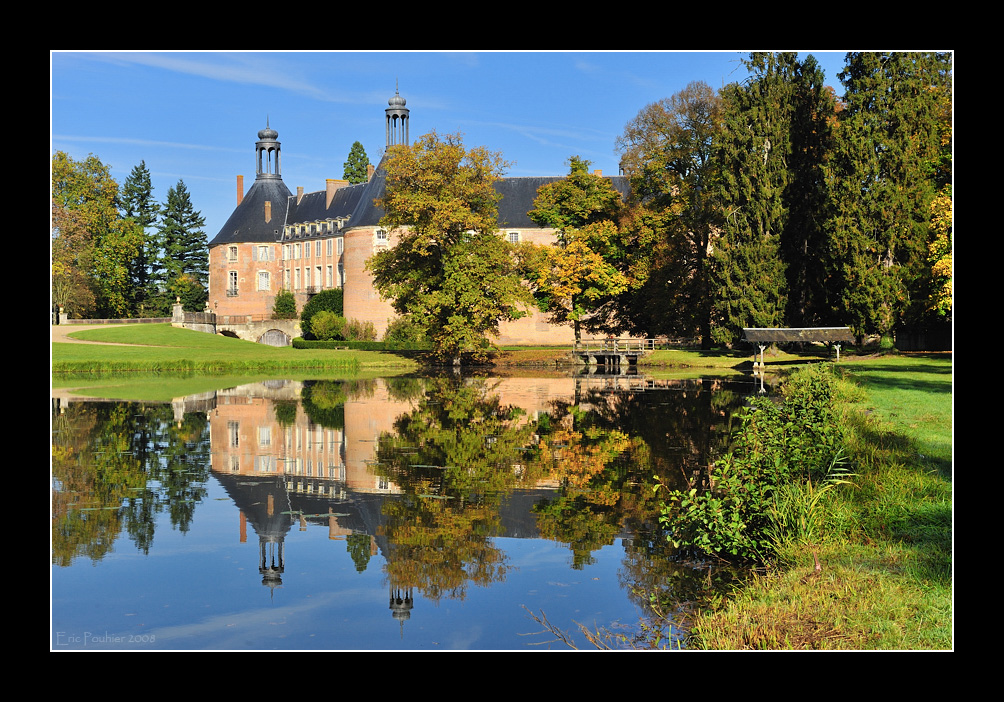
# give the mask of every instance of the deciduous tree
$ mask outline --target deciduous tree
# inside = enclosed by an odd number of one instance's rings
[[[716,205],[717,163],[714,157],[722,127],[721,98],[711,87],[702,82],[693,82],[672,96],[646,106],[625,128],[624,134],[616,140],[623,170],[630,177],[632,192],[632,223],[624,229],[634,229],[645,242],[636,252],[636,257],[645,274],[634,292],[625,297],[621,315],[632,319],[649,334],[700,335],[704,347],[710,346],[710,290],[708,282],[708,252],[719,223]],[[647,314],[654,307],[660,311],[658,317]]]
[[[432,131],[412,145],[391,148],[385,161],[386,189],[379,203],[386,213],[380,222],[397,236],[397,245],[372,257],[367,264],[380,295],[390,300],[397,313],[410,316],[423,326],[438,355],[458,365],[464,352],[482,358],[492,347],[491,339],[499,334],[499,322],[521,318],[533,299],[519,277],[513,246],[497,234],[498,195],[493,185],[507,166],[500,155],[481,147],[466,149],[460,134],[441,137]]]
[[[598,312],[627,289],[629,279],[621,269],[627,258],[620,244],[620,235],[616,222],[621,210],[621,196],[608,179],[588,172],[589,162],[574,155],[569,161],[571,171],[567,177],[541,187],[528,216],[540,226],[556,229],[557,241],[553,246],[525,244],[522,251],[526,277],[533,288],[540,308],[548,312],[552,323],[573,325],[576,342],[580,339],[582,327],[600,328],[605,318]]]

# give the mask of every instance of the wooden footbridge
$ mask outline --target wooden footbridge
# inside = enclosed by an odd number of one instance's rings
[[[822,343],[836,350],[836,360],[839,361],[840,343],[854,344],[855,338],[849,327],[812,327],[810,328],[743,328],[743,341],[759,346],[760,352],[760,360],[758,364],[754,353],[754,367],[764,367],[763,353],[767,346],[773,343],[789,343],[793,342]]]
[[[655,349],[655,339],[627,339],[605,338],[579,341],[574,344],[572,354],[577,363],[584,365],[622,366],[637,364],[638,359]]]

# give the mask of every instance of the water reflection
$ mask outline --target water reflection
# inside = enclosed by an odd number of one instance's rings
[[[623,596],[644,610],[654,594],[686,600],[695,586],[693,564],[682,564],[661,533],[655,479],[671,485],[700,480],[710,460],[725,448],[737,408],[755,387],[723,380],[655,380],[643,377],[553,376],[532,377],[411,377],[341,381],[266,381],[177,400],[171,405],[94,402],[53,402],[53,564],[66,568],[79,558],[99,562],[125,533],[145,555],[152,548],[157,515],[169,514],[172,529],[186,531],[205,496],[210,471],[238,510],[231,538],[258,545],[258,572],[271,597],[289,576],[286,543],[294,532],[323,527],[330,541],[343,543],[358,574],[380,563],[392,618],[403,624],[419,601],[465,601],[472,588],[491,588],[507,581],[515,567],[504,545],[507,539],[548,540],[568,549],[572,571],[592,565],[599,550],[619,542],[624,552],[618,576]]]

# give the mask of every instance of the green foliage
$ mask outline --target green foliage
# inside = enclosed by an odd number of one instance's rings
[[[399,346],[412,346],[423,345],[426,343],[425,332],[422,326],[414,321],[410,316],[398,316],[389,323],[384,335],[384,341],[392,345]]]
[[[316,313],[323,310],[329,311],[339,316],[343,316],[343,290],[338,288],[323,290],[312,296],[304,305],[300,313],[301,327],[305,339],[318,338],[314,336],[311,327],[311,320]]]
[[[363,321],[348,319],[345,324],[344,331],[345,339],[351,341],[376,341],[377,335],[374,324],[370,321]]]
[[[500,322],[522,317],[533,299],[518,275],[513,246],[497,234],[498,194],[493,185],[506,165],[500,156],[480,147],[466,149],[459,134],[441,138],[434,132],[421,138],[415,145],[392,147],[385,162],[386,194],[377,202],[386,212],[380,224],[394,231],[398,243],[367,261],[379,294],[391,301],[396,313],[421,320],[439,358],[458,364],[463,353],[484,359],[493,347],[491,339],[498,336]]]
[[[846,91],[828,176],[833,185],[833,211],[828,221],[829,273],[839,294],[833,304],[858,335],[891,333],[896,325],[927,314],[932,285],[928,246],[932,238],[930,206],[944,179],[945,96],[951,92],[951,58],[944,53],[862,52],[848,54],[846,68],[840,75]]]
[[[190,311],[201,311],[208,296],[208,242],[204,231],[205,219],[194,207],[189,193],[183,181],[179,179],[178,184],[168,190],[167,201],[163,208],[159,233],[162,256],[158,284],[162,289],[169,290],[176,284],[176,280],[183,277],[189,279],[185,286],[199,286],[203,291],[201,295],[191,295],[192,300],[199,298],[198,303],[185,307]],[[168,301],[167,309],[173,299]]]
[[[637,237],[632,256],[632,276],[637,282],[630,294],[622,296],[618,314],[651,335],[700,336],[705,349],[711,346],[710,327],[711,300],[708,278],[708,252],[713,232],[721,225],[716,190],[719,178],[719,163],[714,154],[720,143],[723,118],[721,97],[704,82],[693,82],[674,95],[646,106],[626,127],[617,144],[623,168],[632,183],[632,221],[624,226]]]
[[[616,220],[621,207],[620,195],[608,179],[589,172],[590,162],[573,155],[569,160],[569,176],[540,187],[535,199],[533,209],[526,214],[541,227],[554,228],[560,232],[580,228],[589,224],[606,220]]]
[[[274,303],[272,313],[273,318],[278,319],[294,319],[296,316],[296,303],[294,294],[289,290],[279,290]]]
[[[756,398],[745,416],[733,450],[715,463],[710,474],[711,488],[703,491],[695,487],[670,491],[662,519],[675,546],[740,559],[767,560],[782,540],[778,523],[773,517],[791,491],[807,490],[810,497],[814,496],[812,484],[835,477],[833,467],[840,464],[843,446],[843,436],[832,409],[835,378],[829,366],[821,364],[794,373],[785,389],[783,402],[777,403],[763,397]]]
[[[324,341],[343,339],[346,325],[346,320],[336,313],[326,310],[319,310],[312,316],[310,324],[311,334],[313,338]]]
[[[348,180],[350,184],[354,184],[363,183],[367,180],[369,160],[363,146],[359,141],[355,141],[352,145],[346,161],[343,165],[343,179]]]

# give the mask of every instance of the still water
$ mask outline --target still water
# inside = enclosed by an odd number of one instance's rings
[[[642,622],[679,626],[680,614],[717,570],[674,553],[660,528],[658,482],[676,487],[701,478],[703,468],[725,449],[745,398],[759,391],[753,380],[740,378],[688,380],[544,374],[518,377],[399,377],[358,380],[262,381],[161,404],[53,399],[52,421],[51,649],[55,650],[569,650],[554,632],[560,631],[575,648],[592,649],[582,630],[607,634],[611,647],[640,634]],[[653,619],[653,596],[663,617]]]

